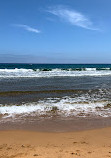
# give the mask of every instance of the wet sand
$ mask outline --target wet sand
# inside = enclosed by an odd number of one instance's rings
[[[70,132],[65,132],[59,133],[51,132],[41,132],[16,130],[10,131],[0,131],[0,158],[32,158],[36,157],[45,158],[80,158],[78,157],[85,158],[104,158],[111,157],[111,128],[109,127],[110,128],[106,128],[91,130],[82,131]]]
[[[27,117],[23,119],[19,120],[15,119],[11,121],[6,120],[6,122],[0,122],[0,158],[32,158],[36,157],[41,158],[80,158],[78,157],[85,158],[104,158],[111,157],[111,118],[87,118],[77,118],[77,117],[60,118],[56,116],[52,116],[54,117],[49,119],[47,118],[43,118],[45,119],[34,117]]]
[[[53,115],[53,116],[48,118],[48,115],[45,119],[45,117],[32,117],[30,116],[21,118],[21,119],[18,117],[11,118],[11,121],[9,118],[5,119],[0,119],[0,131],[4,130],[21,130],[30,131],[45,132],[66,132],[79,131],[95,129],[102,128],[111,127],[111,117],[106,118],[100,117],[84,117],[86,118],[80,117],[67,117],[61,118],[63,117],[58,117],[57,115]]]

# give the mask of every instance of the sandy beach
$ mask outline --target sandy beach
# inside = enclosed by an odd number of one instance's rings
[[[110,128],[106,128],[91,130],[74,132],[54,133],[45,132],[25,131],[18,130],[8,131],[0,131],[0,158],[31,158],[35,157],[46,158],[79,158],[77,157],[86,158],[104,158],[111,157],[111,128],[109,127]]]
[[[35,157],[42,158],[105,158],[111,157],[111,65],[97,64],[82,64],[75,65],[65,64],[54,64],[50,65],[44,64],[10,64],[0,64],[0,75],[1,73],[0,82],[0,158],[31,158]]]

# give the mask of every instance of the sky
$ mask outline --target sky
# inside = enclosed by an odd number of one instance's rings
[[[111,0],[0,0],[0,63],[74,63],[111,63]]]

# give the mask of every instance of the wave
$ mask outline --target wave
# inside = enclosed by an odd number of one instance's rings
[[[0,112],[2,116],[3,114],[3,118],[19,116],[23,117],[28,116],[39,116],[45,114],[50,116],[50,118],[53,114],[57,114],[63,116],[74,116],[78,117],[95,116],[107,117],[111,116],[111,104],[110,104],[106,101],[90,101],[86,100],[89,98],[83,96],[74,98],[68,97],[67,96],[62,98],[49,98],[42,100],[39,101],[35,103],[30,103],[18,105],[4,105],[6,106],[0,105]]]
[[[87,91],[87,89],[83,94],[83,92],[79,90],[75,90],[80,93],[74,93],[74,94],[70,96],[46,98],[38,100],[39,101],[34,102],[15,104],[4,104],[6,105],[0,104],[0,117],[4,118],[2,119],[9,118],[13,118],[17,117],[19,120],[19,118],[30,117],[30,116],[35,117],[42,117],[46,116],[51,117],[54,115],[65,117],[71,116],[80,117],[88,117],[92,116],[96,117],[110,117],[111,115],[111,105],[110,90],[100,89],[98,91],[92,90]],[[3,94],[6,93],[8,92],[4,92]],[[11,93],[15,93],[17,92],[13,92]],[[29,90],[28,94],[30,92]],[[105,97],[108,96],[110,97]]]
[[[14,68],[16,69],[0,69],[0,77],[6,78],[11,77],[52,77],[61,76],[59,77],[64,76],[98,76],[111,75],[111,68],[73,68],[65,69],[61,69],[55,68],[57,69],[24,69],[20,68],[22,69]]]
[[[60,69],[56,68],[54,69],[35,69],[36,72],[36,70],[43,71],[94,71],[99,70],[97,71],[102,70],[111,70],[111,68],[62,68]]]

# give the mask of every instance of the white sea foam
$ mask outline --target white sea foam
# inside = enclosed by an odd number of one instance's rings
[[[85,68],[86,71],[96,71],[96,68]]]
[[[79,117],[84,117],[87,115],[101,116],[106,117],[111,116],[111,110],[106,108],[105,110],[104,106],[107,105],[107,102],[102,102],[104,101],[98,102],[93,102],[89,101],[89,102],[84,101],[84,100],[88,100],[83,97],[72,98],[68,97],[64,97],[62,98],[49,98],[45,100],[40,100],[39,102],[35,103],[21,104],[23,105],[18,106],[14,105],[10,106],[0,106],[0,113],[6,117],[13,117],[17,115],[26,116],[26,115],[33,116],[38,116],[42,114],[45,114],[50,111],[50,113],[56,106],[57,113],[60,115],[69,116],[71,115]],[[51,112],[50,114],[51,117]]]
[[[71,77],[75,76],[73,77],[78,76],[100,76],[111,75],[111,71],[110,68],[106,68],[103,70],[96,70],[96,68],[86,68],[80,71],[78,70],[74,71],[76,70],[73,71],[72,69],[65,70],[59,69],[54,69],[46,71],[43,71],[39,69],[34,70],[32,69],[19,69],[15,68],[17,69],[0,69],[0,78],[4,78],[19,77],[58,77],[56,76],[60,77],[63,76],[61,77],[73,76]]]

